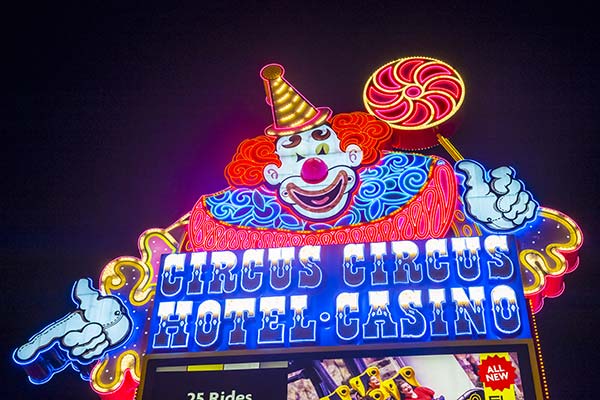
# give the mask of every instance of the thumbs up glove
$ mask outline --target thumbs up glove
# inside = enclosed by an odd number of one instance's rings
[[[529,192],[524,188],[524,184],[516,178],[514,169],[506,166],[499,167],[488,172],[478,163],[470,160],[462,160],[456,164],[455,169],[460,173],[465,176],[463,200],[467,215],[490,231],[499,231],[503,232],[515,230],[523,226],[529,221],[535,218],[538,205]]]

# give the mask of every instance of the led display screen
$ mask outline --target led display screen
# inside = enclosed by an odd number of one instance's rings
[[[535,383],[532,359],[530,355],[531,341],[509,341],[509,343],[482,346],[474,343],[449,349],[434,348],[417,350],[413,348],[395,349],[345,350],[329,352],[253,356],[232,352],[224,355],[210,354],[188,354],[169,359],[159,356],[151,356],[147,362],[145,382],[138,395],[141,400],[150,400],[162,398],[196,400],[288,399],[301,400],[327,399],[336,400],[377,399],[433,399],[484,400],[535,399],[539,388]]]

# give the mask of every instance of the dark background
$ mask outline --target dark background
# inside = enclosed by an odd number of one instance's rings
[[[350,6],[350,2],[321,4],[305,2],[290,7],[280,3],[220,3],[189,7],[137,5],[24,5],[17,9],[2,9],[2,97],[1,112],[3,192],[1,199],[2,226],[1,237],[2,384],[0,398],[90,399],[97,398],[73,371],[66,370],[41,387],[30,385],[24,373],[11,360],[11,352],[42,327],[74,309],[68,294],[74,281],[82,277],[97,278],[103,265],[119,255],[137,255],[137,236],[147,228],[167,226],[191,209],[198,196],[225,188],[223,170],[241,139],[260,135],[271,121],[258,71],[265,63],[277,61],[287,67],[286,77],[317,106],[328,106],[338,112],[362,110],[362,88],[367,78],[378,66],[402,56],[421,55],[443,59],[459,71],[468,86],[461,129],[452,140],[462,153],[490,167],[512,164],[542,205],[559,209],[578,221],[586,236],[579,269],[566,277],[566,291],[560,298],[547,300],[538,320],[552,399],[593,398],[597,371],[598,270],[594,252],[600,231],[597,210],[598,178],[598,33],[594,26],[595,13],[579,4],[482,7],[478,2],[461,5],[396,1]]]

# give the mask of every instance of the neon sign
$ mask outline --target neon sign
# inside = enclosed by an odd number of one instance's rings
[[[434,339],[453,340],[463,338],[493,339],[529,337],[526,307],[512,238],[504,235],[478,237],[321,246],[311,246],[170,254],[164,257],[158,279],[150,347],[151,351],[195,351],[240,348],[256,349],[277,346],[360,344],[387,341],[426,341]]]
[[[406,57],[379,67],[366,82],[363,94],[365,110],[342,113],[315,106],[290,83],[281,64],[269,64],[260,71],[273,121],[263,135],[242,141],[224,172],[229,186],[216,193],[201,195],[191,211],[165,229],[150,229],[139,237],[139,257],[122,256],[104,266],[96,290],[88,278],[76,282],[73,298],[79,309],[45,326],[14,352],[14,360],[24,368],[33,383],[43,383],[70,365],[81,374],[101,397],[108,399],[131,399],[141,378],[141,366],[147,351],[155,354],[244,349],[254,351],[269,348],[288,349],[325,346],[420,343],[448,343],[463,340],[531,340],[528,311],[539,312],[546,297],[557,297],[564,288],[563,277],[578,266],[577,252],[584,240],[577,224],[561,212],[541,206],[509,165],[490,169],[462,156],[447,138],[455,132],[457,115],[465,96],[465,84],[457,71],[442,61],[426,57]],[[450,159],[415,152],[439,144],[448,152]],[[99,313],[91,312],[83,297],[113,304]]]
[[[443,131],[446,135],[455,128],[449,125],[449,119],[457,113],[465,97],[465,87],[461,76],[449,65],[439,60],[426,57],[407,57],[389,63],[377,69],[366,83],[363,94],[364,103],[367,110],[395,129],[393,141],[395,147],[408,150],[417,150],[429,148],[438,144],[437,134]]]
[[[457,170],[461,171],[466,177],[464,184],[465,190],[463,197],[469,215],[476,221],[490,231],[496,231],[505,232],[517,229],[535,218],[538,205],[529,192],[524,189],[524,184],[519,180],[515,178],[516,173],[513,168],[502,166],[486,173],[485,169],[478,163],[470,160],[463,160],[456,164]]]
[[[14,352],[13,358],[18,364],[26,366],[33,364],[37,365],[37,373],[30,375],[31,382],[36,384],[43,383],[50,379],[54,373],[62,370],[70,365],[78,369],[78,365],[87,365],[99,359],[110,350],[125,342],[131,333],[133,323],[123,302],[117,296],[104,296],[97,290],[93,288],[89,279],[81,279],[75,283],[72,294],[73,300],[79,306],[76,310],[42,329]]]

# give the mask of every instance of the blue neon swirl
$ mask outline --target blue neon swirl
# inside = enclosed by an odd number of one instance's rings
[[[403,206],[421,190],[427,181],[432,159],[422,155],[398,153],[387,153],[379,164],[365,169],[359,173],[359,186],[347,211],[332,224],[320,222],[304,221],[280,205],[274,192],[262,187],[254,189],[240,188],[231,189],[206,198],[206,205],[209,212],[217,219],[232,225],[246,227],[280,229],[295,231],[306,230],[319,230],[364,223],[389,215]]]

